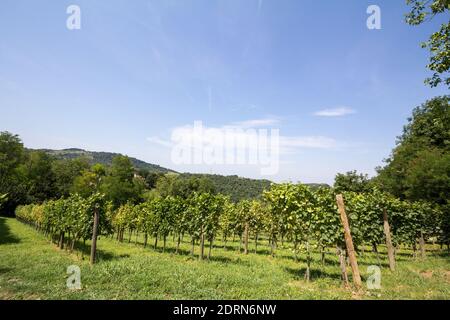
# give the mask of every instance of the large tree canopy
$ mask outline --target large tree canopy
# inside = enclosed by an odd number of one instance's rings
[[[334,187],[336,191],[340,193],[346,191],[361,192],[365,192],[369,191],[370,187],[370,181],[367,174],[361,174],[363,173],[358,174],[357,171],[351,171],[344,174],[338,173],[335,178]]]
[[[0,203],[2,204],[1,208],[6,212],[10,212],[23,198],[23,188],[21,184],[22,180],[23,180],[19,168],[24,159],[24,148],[22,142],[19,137],[8,132],[0,132]]]
[[[383,168],[378,168],[379,175],[376,179],[377,183],[384,189],[399,197],[414,200],[426,200],[443,204],[447,203],[450,192],[450,117],[449,96],[435,98],[414,109],[413,114],[404,128],[403,133],[398,139],[397,144],[389,158],[385,160],[386,164]]]
[[[54,173],[55,177],[55,186],[58,197],[65,197],[69,196],[72,190],[76,178],[80,176],[85,170],[89,170],[90,167],[88,158],[76,158],[78,159],[62,160],[58,160],[54,161],[52,169]]]
[[[173,173],[169,173],[159,178],[156,184],[156,190],[158,194],[162,197],[173,196],[177,196],[186,199],[190,197],[194,192],[203,193],[209,193],[213,194],[216,192],[214,186],[210,180],[206,178],[194,177],[188,177],[182,176],[178,174]]]
[[[103,178],[100,189],[106,196],[106,198],[110,201],[117,207],[128,202],[137,203],[141,201],[143,192],[145,188],[145,181],[141,178],[135,177],[133,165],[130,159],[125,156],[118,156],[113,159],[109,174]]]
[[[432,19],[438,15],[447,15],[447,22],[442,23],[440,29],[431,35],[428,41],[423,43],[422,47],[430,49],[430,62],[427,67],[433,72],[432,77],[425,80],[426,83],[433,87],[435,87],[443,82],[450,87],[450,79],[449,75],[450,61],[450,23],[448,18],[450,7],[450,0],[407,0],[407,4],[411,6],[411,10],[406,16],[406,22],[411,25],[419,25]]]

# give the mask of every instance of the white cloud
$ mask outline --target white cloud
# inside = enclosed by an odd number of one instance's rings
[[[224,126],[226,127],[230,127],[249,128],[254,128],[267,127],[272,126],[279,123],[279,120],[274,118],[266,118],[264,119],[255,119],[237,122],[235,122],[230,125]]]
[[[332,138],[321,136],[290,136],[292,137],[284,136],[280,136],[280,146],[292,149],[293,148],[308,148],[323,149],[327,149],[336,148],[337,144],[336,140]]]
[[[339,117],[347,115],[356,113],[356,111],[350,108],[346,107],[337,107],[339,108],[334,108],[321,110],[314,113],[315,116],[328,117]]]
[[[211,146],[224,145],[223,137],[225,136],[229,139],[238,143],[236,147],[251,150],[255,148],[261,148],[261,145],[256,145],[251,143],[259,133],[259,129],[266,129],[269,136],[271,135],[271,130],[275,124],[280,122],[276,119],[269,118],[267,119],[257,119],[238,122],[218,127],[208,127],[202,124],[202,132],[196,131],[193,125],[185,125],[172,128],[170,141],[155,136],[147,138],[148,141],[158,145],[170,148],[176,144],[180,145],[180,139],[189,145],[194,141],[198,141],[200,145],[207,144]],[[300,149],[332,149],[338,147],[337,141],[333,138],[322,136],[284,136],[280,134],[279,139],[280,153],[294,153]]]
[[[155,136],[151,136],[153,137],[148,137],[147,140],[148,141],[152,143],[160,145],[166,147],[172,147],[173,145],[174,144],[170,141],[165,140]]]
[[[159,154],[169,153],[171,157],[171,166],[177,166],[186,170],[192,170],[193,166],[203,171],[206,165],[209,169],[212,165],[224,169],[233,167],[234,174],[243,167],[250,171],[258,168],[261,176],[273,176],[278,175],[281,169],[280,162],[297,155],[305,154],[304,150],[335,150],[341,147],[342,143],[338,143],[335,139],[319,135],[291,136],[281,135],[280,130],[272,125],[280,121],[273,119],[257,119],[231,123],[226,125],[213,127],[204,126],[200,120],[193,123],[172,128],[170,138],[151,137],[146,140],[167,149]]]

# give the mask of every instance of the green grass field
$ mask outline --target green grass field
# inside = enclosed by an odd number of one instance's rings
[[[323,267],[318,252],[313,254],[312,279],[308,284],[304,279],[305,258],[303,253],[296,262],[290,248],[278,248],[275,258],[269,256],[267,242],[262,240],[257,253],[246,255],[238,253],[239,243],[229,241],[225,249],[220,241],[215,244],[210,261],[201,261],[189,255],[190,245],[187,238],[183,242],[180,255],[174,253],[175,244],[169,238],[167,251],[163,253],[161,248],[156,250],[151,247],[143,248],[141,237],[136,246],[134,235],[131,243],[120,243],[110,238],[101,237],[98,243],[99,263],[91,268],[88,260],[89,242],[83,250],[72,253],[57,248],[44,236],[29,226],[10,218],[0,218],[0,299],[450,299],[450,255],[436,247],[428,246],[427,259],[414,259],[410,250],[402,249],[397,255],[398,269],[393,273],[387,269],[386,255],[382,251],[379,261],[376,255],[370,252],[358,257],[358,261],[363,278],[367,279],[367,266],[372,265],[382,265],[382,289],[369,291],[365,289],[357,293],[343,287],[340,278],[340,272],[335,251],[330,248]],[[73,291],[66,287],[67,276],[66,271],[69,265],[78,265],[81,269],[82,289]]]

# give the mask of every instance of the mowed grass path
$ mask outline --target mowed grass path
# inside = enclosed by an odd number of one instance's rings
[[[190,245],[187,239],[183,242],[180,255],[175,254],[172,239],[168,239],[168,249],[163,253],[161,248],[154,250],[151,246],[143,249],[140,237],[136,246],[134,236],[131,243],[119,243],[110,238],[101,237],[98,243],[99,251],[99,263],[91,268],[88,261],[88,242],[83,257],[80,251],[71,253],[57,248],[45,237],[32,228],[13,219],[0,217],[0,299],[450,299],[450,256],[434,247],[425,260],[413,259],[409,250],[398,252],[398,270],[393,273],[387,269],[384,253],[380,257],[380,262],[373,253],[366,253],[358,258],[363,280],[367,277],[367,266],[380,264],[382,268],[382,290],[363,291],[357,294],[343,287],[340,280],[340,273],[335,252],[330,247],[325,266],[321,265],[319,252],[313,255],[312,280],[309,284],[303,278],[305,265],[304,254],[300,255],[299,262],[295,261],[290,248],[279,249],[275,258],[268,256],[267,241],[261,242],[258,254],[252,253],[246,256],[238,253],[238,242],[228,242],[226,249],[219,240],[215,246],[211,261],[201,261],[189,255]],[[66,285],[67,276],[66,271],[69,265],[78,265],[81,269],[82,290],[74,291],[68,289]]]

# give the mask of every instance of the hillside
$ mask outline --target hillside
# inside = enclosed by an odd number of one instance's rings
[[[233,201],[238,201],[244,199],[251,199],[260,197],[263,191],[270,188],[272,181],[263,179],[253,179],[240,177],[236,175],[226,176],[215,174],[205,174],[183,173],[181,175],[186,178],[193,177],[205,177],[211,180],[218,192],[230,196]],[[106,165],[111,165],[113,158],[119,153],[87,151],[83,149],[72,148],[63,150],[41,149],[38,151],[43,151],[58,159],[73,159],[81,157],[89,158],[91,164],[100,163]],[[151,164],[135,158],[129,157],[136,169],[144,169],[156,173],[165,173],[172,172],[176,173],[174,170],[168,169],[155,164]],[[322,186],[329,186],[324,184],[309,184],[310,187],[315,188]]]
[[[236,175],[228,176],[213,174],[199,174],[183,173],[182,176],[187,177],[205,177],[212,181],[215,187],[217,192],[224,194],[229,195],[234,202],[244,199],[248,199],[259,198],[262,194],[264,190],[270,189],[272,181],[264,179],[253,179],[240,177]],[[330,187],[326,184],[306,184],[313,189],[320,187]]]
[[[92,164],[99,163],[106,165],[110,165],[114,157],[119,155],[118,153],[104,152],[98,152],[88,151],[81,149],[73,148],[69,149],[58,150],[42,149],[38,151],[43,151],[53,156],[58,159],[73,159],[77,158],[82,157],[88,158]],[[159,173],[176,172],[158,165],[148,163],[138,159],[130,157],[134,167],[137,169],[144,169],[153,172]]]
[[[272,182],[268,180],[259,180],[240,177],[236,175],[228,176],[219,175],[215,174],[197,174],[185,173],[181,175],[188,178],[191,177],[205,177],[212,181],[215,187],[217,192],[230,196],[233,201],[238,201],[244,199],[251,199],[260,197],[262,193],[265,189],[269,189]]]

